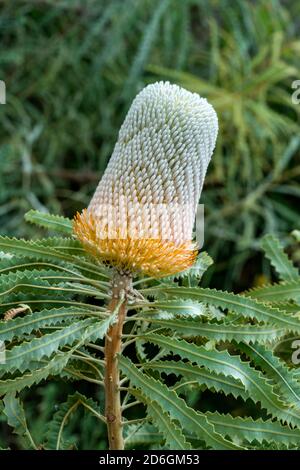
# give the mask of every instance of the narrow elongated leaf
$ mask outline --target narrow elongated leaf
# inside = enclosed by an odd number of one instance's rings
[[[194,365],[180,361],[156,361],[143,364],[143,368],[157,371],[161,374],[174,374],[183,378],[180,385],[185,382],[190,383],[194,383],[217,392],[222,392],[226,395],[232,394],[235,398],[240,397],[245,400],[252,397],[251,396],[241,381],[230,376],[231,375],[226,376],[221,373],[218,374],[203,367],[194,366]]]
[[[69,272],[50,269],[48,270],[41,269],[25,270],[7,273],[0,276],[0,296],[4,297],[8,295],[12,292],[22,291],[22,287],[29,283],[32,285],[41,286],[53,286],[57,285],[58,287],[63,286],[72,286],[71,281],[77,281],[77,284],[83,280],[82,276],[74,274],[70,275]],[[83,282],[80,286],[80,288],[87,288],[87,284]],[[99,288],[101,291],[101,285],[99,282]],[[25,286],[23,291],[27,289]]]
[[[300,276],[298,280],[283,282],[279,284],[275,284],[267,286],[255,288],[250,290],[245,293],[245,295],[263,302],[281,302],[289,300],[292,300],[296,302],[300,302]],[[297,307],[300,313],[300,306]]]
[[[81,272],[70,263],[55,260],[55,264],[50,262],[42,261],[34,261],[28,257],[16,256],[12,256],[11,258],[4,260],[0,259],[0,275],[5,274],[9,274],[17,271],[50,270],[54,270],[60,273],[66,273],[66,275],[81,278],[85,278]]]
[[[80,281],[83,277],[78,273],[72,273],[58,269],[33,269],[35,268],[29,270],[25,269],[14,271],[10,271],[4,274],[4,273],[0,275],[0,286],[1,290],[18,282],[22,280],[38,279],[45,280],[51,283],[57,283],[61,280],[68,279],[74,279]]]
[[[284,251],[278,239],[273,235],[270,234],[265,236],[262,240],[261,245],[267,257],[276,270],[279,275],[280,279],[284,281],[290,281],[299,279],[299,272],[297,268],[293,264]]]
[[[143,402],[147,402],[147,415],[156,426],[159,431],[161,432],[165,439],[167,447],[173,450],[188,450],[192,448],[189,442],[187,442],[182,430],[170,417],[162,408],[157,401],[153,400],[149,400],[144,396],[142,392],[135,389],[131,390],[131,392],[139,401]]]
[[[63,441],[63,435],[64,429],[79,406],[83,406],[90,411],[93,415],[97,417],[101,417],[98,404],[93,400],[84,396],[77,391],[74,395],[69,395],[67,401],[59,405],[59,409],[55,414],[49,426],[49,429],[47,433],[47,448],[56,450],[70,448],[72,447],[73,443]]]
[[[82,257],[87,256],[87,254],[83,247],[77,239],[61,237],[49,237],[35,241],[39,244],[39,246],[52,248],[59,252]]]
[[[155,327],[160,326],[168,330],[172,330],[184,337],[203,337],[217,341],[230,341],[234,339],[238,342],[253,343],[267,343],[279,338],[286,334],[286,330],[283,328],[279,328],[272,326],[250,325],[237,325],[221,323],[214,323],[189,320],[174,319],[167,320],[154,318],[149,320]]]
[[[26,221],[48,229],[53,231],[60,232],[67,234],[72,234],[72,229],[73,225],[72,220],[58,215],[54,215],[36,210],[29,210],[25,215],[25,219]]]
[[[44,357],[49,357],[61,347],[74,344],[75,342],[84,338],[92,341],[103,337],[112,321],[114,321],[114,316],[111,316],[103,321],[98,321],[92,318],[88,318],[84,320],[76,322],[52,333],[44,335],[39,338],[35,338],[29,342],[25,342],[20,345],[14,347],[6,352],[6,361],[4,364],[0,364],[0,371],[7,371],[12,372],[16,370],[25,371],[31,361],[37,361]]]
[[[59,283],[56,285],[50,284],[47,280],[35,279],[28,280],[24,279],[10,286],[5,290],[0,293],[0,304],[8,303],[19,297],[21,304],[21,298],[19,294],[29,292],[31,299],[33,295],[42,298],[51,298],[51,294],[58,298],[62,297],[67,300],[69,300],[73,298],[75,294],[80,294],[105,299],[108,295],[92,287],[88,288],[82,286],[80,290],[78,286],[73,286],[67,283]]]
[[[164,440],[164,436],[158,432],[157,428],[153,425],[149,423],[142,424],[144,425],[138,424],[133,424],[126,426],[125,435],[125,440],[126,448],[134,448],[138,445],[154,445],[159,446]]]
[[[222,373],[225,375],[229,375],[241,381],[253,400],[261,403],[262,407],[274,414],[283,421],[300,427],[300,417],[297,411],[287,406],[280,398],[274,389],[273,385],[268,378],[263,376],[261,372],[251,367],[249,363],[241,361],[240,356],[232,356],[226,351],[208,350],[204,347],[195,345],[184,340],[179,340],[174,338],[170,338],[160,335],[150,334],[144,336],[145,340],[162,347],[164,351],[168,351],[190,360],[191,362],[204,367],[217,373]]]
[[[246,441],[252,443],[255,441],[262,443],[266,442],[281,443],[286,445],[295,444],[299,445],[300,437],[300,429],[292,429],[288,426],[283,426],[278,422],[274,422],[270,420],[264,421],[262,419],[254,420],[251,418],[233,417],[228,414],[220,414],[216,412],[212,413],[208,411],[207,415],[208,421],[212,423],[217,431],[223,435],[230,437],[236,441],[242,443]]]
[[[42,308],[47,309],[51,309],[57,307],[63,307],[70,306],[88,308],[95,309],[95,305],[86,302],[74,300],[69,300],[62,297],[54,298],[48,295],[39,295],[38,297],[29,293],[24,293],[20,292],[15,295],[11,295],[10,300],[11,301],[0,304],[0,309],[3,313],[12,308],[18,307],[20,304],[24,304],[29,305],[32,311],[40,310]]]
[[[107,279],[106,269],[95,264],[95,262],[84,260],[83,258],[66,253],[53,248],[48,247],[46,241],[28,241],[20,239],[4,237],[0,237],[0,250],[4,252],[19,256],[24,256],[28,258],[52,262],[59,261],[71,263],[81,271],[87,274],[93,274],[103,278]]]
[[[3,400],[4,404],[4,409],[3,411],[7,418],[7,421],[10,426],[13,427],[15,433],[24,438],[25,438],[27,445],[31,448],[36,448],[29,431],[27,425],[27,423],[23,406],[19,398],[16,397],[14,393],[10,393],[5,396]]]
[[[160,318],[188,317],[197,317],[202,316],[208,314],[207,309],[203,303],[196,302],[191,300],[184,300],[179,299],[175,300],[161,300],[155,302],[155,308],[152,308],[152,303],[148,304],[149,308],[142,306],[143,310],[143,316],[149,315],[150,316],[157,316]]]
[[[59,374],[69,361],[70,357],[69,353],[59,353],[51,359],[45,366],[40,368],[16,377],[12,379],[0,380],[0,395],[4,395],[5,393],[18,392],[26,388],[39,383],[43,380],[48,378],[50,374],[54,376]]]
[[[76,319],[82,317],[92,316],[96,317],[101,315],[100,310],[75,307],[60,307],[62,308],[46,309],[42,310],[33,314],[28,314],[24,317],[17,317],[8,321],[0,321],[0,340],[5,341],[11,341],[13,338],[27,334],[49,325],[55,325],[66,322],[71,319]]]
[[[164,294],[171,297],[178,296],[195,300],[209,304],[223,309],[227,309],[236,313],[245,318],[249,318],[270,323],[280,328],[284,328],[288,331],[297,333],[300,332],[300,320],[297,318],[290,315],[285,312],[267,305],[245,296],[206,288],[165,287],[157,287],[140,290],[144,294],[148,294],[155,290],[156,294]],[[155,302],[153,302],[153,306],[155,306]]]
[[[162,406],[165,411],[169,413],[172,419],[179,421],[183,428],[195,434],[198,438],[206,443],[210,447],[217,449],[238,449],[238,446],[228,441],[214,431],[213,426],[208,424],[207,420],[205,415],[187,406],[183,399],[179,398],[175,392],[169,389],[163,384],[150,377],[147,376],[139,371],[130,360],[120,355],[119,360],[119,365],[125,376],[129,378],[132,385],[142,391],[143,395],[149,400],[155,400]]]
[[[0,276],[0,303],[7,302],[11,299],[11,296],[19,292],[27,292],[39,294],[53,295],[58,296],[62,295],[67,298],[71,298],[76,294],[84,294],[100,298],[107,298],[106,289],[100,285],[96,288],[91,285],[81,284],[74,282],[69,282],[65,273],[60,274],[59,272],[51,271],[40,271],[36,270],[30,271],[24,270],[26,271],[14,272]],[[75,280],[80,281],[80,278],[75,278]]]
[[[240,345],[241,348],[253,361],[263,369],[273,382],[276,389],[278,389],[283,399],[291,405],[294,409],[299,411],[299,417],[300,415],[300,384],[294,375],[294,371],[290,369],[277,357],[271,351],[264,347],[259,345]]]

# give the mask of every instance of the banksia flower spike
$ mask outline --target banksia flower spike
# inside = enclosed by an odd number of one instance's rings
[[[173,274],[184,270],[192,265],[198,252],[196,244],[192,242],[192,233],[197,206],[208,164],[215,146],[218,128],[216,113],[211,105],[204,99],[175,85],[168,83],[160,82],[146,86],[134,100],[122,126],[112,156],[105,172],[87,209],[75,216],[74,227],[75,234],[89,252],[122,272],[135,274],[140,272],[157,277]]]
[[[122,334],[129,296],[137,295],[132,286],[132,277],[140,272],[157,277],[175,274],[188,268],[193,264],[198,251],[196,244],[192,242],[192,233],[197,206],[206,172],[215,144],[218,126],[215,112],[206,100],[175,85],[160,82],[148,86],[135,98],[122,126],[111,159],[87,209],[74,217],[74,232],[87,250],[99,259],[114,267],[111,296],[107,309],[117,314],[117,319],[106,335],[104,352],[105,362],[105,411],[110,449],[124,449],[118,356],[122,350]]]

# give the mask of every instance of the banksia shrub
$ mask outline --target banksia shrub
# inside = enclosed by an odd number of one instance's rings
[[[204,99],[170,84],[159,83],[146,87],[136,98],[120,131],[118,141],[108,167],[88,208],[73,220],[30,210],[25,220],[66,235],[30,241],[0,236],[0,311],[3,316],[0,322],[0,339],[6,348],[0,349],[0,407],[9,426],[13,428],[24,448],[69,449],[76,445],[69,431],[69,422],[77,416],[78,436],[86,434],[85,421],[76,411],[82,407],[95,418],[111,449],[153,448],[174,449],[267,449],[300,448],[300,393],[297,342],[300,331],[299,306],[299,273],[276,238],[268,236],[263,239],[262,247],[278,274],[279,282],[236,294],[200,287],[202,275],[213,261],[205,251],[196,256],[197,246],[191,238],[197,204],[217,134],[217,121],[214,111]],[[90,397],[76,391],[59,404],[40,442],[30,430],[34,423],[27,423],[23,390],[53,378],[68,381],[76,388],[78,380],[94,384],[95,395]],[[163,206],[158,218],[152,207]],[[100,448],[99,442],[93,442],[94,448]]]
[[[192,265],[197,254],[197,246],[192,241],[192,233],[196,211],[208,164],[215,146],[218,128],[216,113],[212,107],[206,100],[175,85],[159,82],[148,86],[137,95],[120,130],[118,140],[107,168],[87,209],[75,218],[74,231],[85,247],[96,256],[125,272],[137,273],[141,272],[158,277],[182,271]]]

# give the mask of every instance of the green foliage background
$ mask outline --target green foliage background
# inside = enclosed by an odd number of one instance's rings
[[[0,78],[6,82],[7,104],[0,107],[0,233],[4,235],[34,238],[41,235],[41,230],[24,222],[24,213],[33,208],[72,217],[75,211],[86,206],[107,163],[117,137],[118,130],[135,94],[147,83],[162,79],[167,79],[206,96],[216,108],[220,123],[218,145],[209,169],[201,201],[205,204],[206,217],[205,250],[216,260],[203,279],[203,284],[239,291],[271,278],[270,266],[264,262],[258,246],[262,235],[269,232],[278,235],[285,245],[288,241],[287,233],[300,226],[299,203],[300,151],[299,122],[300,106],[291,102],[291,83],[300,77],[300,6],[297,0],[280,1],[276,0],[238,1],[222,0],[163,0],[7,1],[0,3]],[[55,407],[73,389],[67,384],[62,387],[52,384],[38,388],[34,397],[28,397],[29,413],[37,434]],[[81,420],[76,421],[71,433],[92,436],[93,441],[81,442],[83,448],[105,446],[99,427],[94,431],[93,416],[83,420],[87,430],[81,428]],[[38,419],[33,420],[37,408]]]

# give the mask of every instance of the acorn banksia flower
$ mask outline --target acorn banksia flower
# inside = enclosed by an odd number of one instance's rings
[[[212,106],[204,98],[169,83],[160,82],[146,86],[135,98],[120,130],[117,142],[106,170],[87,209],[74,217],[74,232],[86,249],[99,259],[115,267],[118,271],[135,274],[140,272],[157,277],[174,274],[190,267],[194,262],[198,252],[197,245],[192,240],[192,232],[198,203],[206,171],[215,146],[218,128],[217,116]]]

